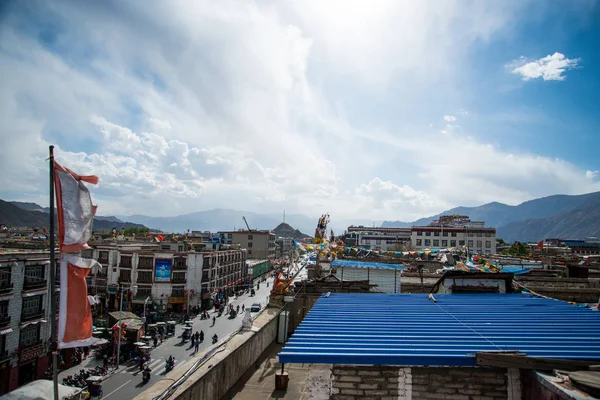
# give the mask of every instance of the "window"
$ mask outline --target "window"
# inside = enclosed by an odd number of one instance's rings
[[[490,232],[485,232],[484,236],[487,237],[491,237],[491,236]]]
[[[0,301],[0,320],[2,320],[7,317],[8,317],[8,312],[9,300],[3,300],[5,301]]]
[[[137,281],[140,282],[146,282],[151,283],[152,281],[152,271],[138,271],[138,277]]]
[[[477,248],[480,248],[478,249],[482,248],[482,242],[481,240],[477,240]]]
[[[377,239],[376,242],[377,245],[380,245],[381,244],[381,240],[379,239]]]
[[[459,240],[459,246],[464,246],[465,245],[465,241],[463,240]]]
[[[11,283],[11,267],[6,267],[8,268],[4,268],[0,269],[0,288],[6,288],[10,287]]]
[[[178,252],[183,252],[183,245],[178,245]]]
[[[474,234],[471,230],[469,233],[468,231],[468,236],[471,237],[475,236],[474,235]]]
[[[171,297],[184,297],[184,287],[182,286],[180,287],[173,287]]]
[[[476,233],[477,237],[482,237],[482,232],[478,232]]]
[[[448,236],[448,232],[442,232],[442,236],[447,237]]]
[[[456,240],[451,240],[450,242],[450,246],[452,247],[456,247]]]
[[[123,267],[131,268],[132,262],[132,257],[130,256],[122,256],[121,255],[120,266]]]
[[[473,247],[473,240],[468,240],[468,247]]]
[[[144,299],[147,297],[151,296],[151,287],[149,287],[139,286],[137,292],[136,297],[143,297]]]
[[[170,248],[170,245],[161,245],[161,250],[170,250],[171,246]]]
[[[431,242],[431,240],[429,239],[425,239],[425,246],[430,246]]]
[[[100,251],[99,254],[98,261],[102,263],[107,263],[108,261],[109,256],[109,252],[107,251]]]
[[[448,241],[446,240],[442,240],[441,243],[443,247],[447,247],[448,245]]]
[[[153,259],[150,257],[139,257],[138,267],[142,267],[151,268],[153,267]]]
[[[42,286],[45,286],[46,282],[44,278],[44,265],[32,265],[25,267],[25,272],[24,287],[26,288]]]
[[[431,232],[425,232],[425,236],[431,236]]]
[[[42,304],[42,295],[37,295],[39,296],[35,296],[27,297],[23,298],[22,309],[22,319],[35,316],[40,314],[42,310],[41,306]]]
[[[248,240],[253,240],[253,235],[248,235]]]
[[[416,246],[421,246],[422,244],[422,239],[416,239]]]
[[[434,236],[439,237],[440,236],[440,232],[439,231],[435,231],[437,232],[434,232]]]
[[[37,344],[39,341],[39,333],[40,327],[39,323],[34,325],[30,325],[20,330],[20,345],[22,348],[31,346]]]
[[[435,247],[439,247],[439,240],[435,239],[434,241],[433,239],[433,246]]]
[[[486,241],[486,248],[489,248],[487,249],[491,248],[491,241]]]
[[[422,231],[417,231],[416,234],[418,236],[422,236]]]
[[[248,248],[252,248],[253,246],[253,242],[249,242],[248,244]]]
[[[174,272],[173,274],[172,281],[175,282],[185,282],[186,280],[186,273],[184,272]]]
[[[454,237],[458,236],[457,235],[457,233],[455,232],[451,232],[451,236]]]
[[[129,282],[131,279],[131,270],[121,270],[119,273],[119,280],[123,282]]]

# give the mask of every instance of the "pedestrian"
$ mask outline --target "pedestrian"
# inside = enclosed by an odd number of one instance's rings
[[[160,342],[162,345],[164,337],[162,331],[159,335]]]
[[[103,366],[104,370],[108,371],[108,358],[107,354],[104,354],[103,359]]]
[[[199,337],[201,343],[202,341],[203,343],[204,337],[204,333],[201,329]]]
[[[154,347],[155,348],[156,348],[158,343],[158,336],[156,335],[155,334],[153,339]]]
[[[214,326],[216,322],[216,318],[214,315],[212,321],[212,323],[213,321],[212,326]]]
[[[242,312],[246,311],[245,310],[245,305],[242,305]]]
[[[200,343],[200,340],[198,339],[196,339],[195,344],[195,352],[198,352]]]
[[[198,340],[199,340],[200,333],[197,331],[195,334],[195,339]]]

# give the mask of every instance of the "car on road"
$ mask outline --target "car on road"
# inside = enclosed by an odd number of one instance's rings
[[[259,303],[255,303],[251,305],[250,311],[252,312],[256,312],[260,311],[261,307],[261,304]]]

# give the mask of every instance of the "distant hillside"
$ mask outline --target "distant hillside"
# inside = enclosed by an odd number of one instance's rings
[[[9,227],[27,227],[31,228],[38,227],[40,228],[49,226],[49,209],[41,207],[35,203],[13,202],[7,202],[0,199],[0,224],[4,224]],[[128,222],[124,222],[115,217],[108,217],[96,216],[94,220],[93,230],[111,230],[114,228],[120,229],[133,227],[140,228],[146,228],[141,224],[137,224]]]
[[[524,241],[553,237],[581,239],[591,235],[587,232],[594,232],[599,223],[591,217],[594,213],[595,207],[600,205],[600,192],[581,195],[557,195],[531,200],[515,206],[494,202],[476,207],[457,207],[443,212],[434,216],[423,218],[413,222],[391,221],[385,221],[381,226],[386,227],[405,227],[426,225],[441,215],[457,214],[466,215],[475,221],[484,221],[486,226],[495,227],[498,231],[497,235],[507,241],[519,240]],[[584,212],[591,213],[589,219],[581,218]],[[555,224],[550,228],[547,224]]]
[[[575,210],[552,217],[531,219],[510,223],[498,228],[497,236],[502,238],[509,243],[517,240],[535,242],[548,238],[575,239],[584,239],[588,237],[600,237],[600,204],[579,210]]]
[[[303,233],[286,223],[280,223],[272,232],[279,237],[293,238],[299,240],[311,237]]]

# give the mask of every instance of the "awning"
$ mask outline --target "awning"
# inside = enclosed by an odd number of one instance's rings
[[[49,291],[46,289],[41,289],[43,290],[39,290],[30,292],[24,292],[22,293],[22,297],[28,297],[40,295],[46,294]]]
[[[11,333],[14,331],[10,328],[8,328],[0,331],[0,335],[5,335],[9,333]]]
[[[39,320],[35,320],[22,323],[20,325],[21,328],[24,328],[31,325],[35,325],[40,323],[44,323],[48,322],[44,319],[37,319]]]

